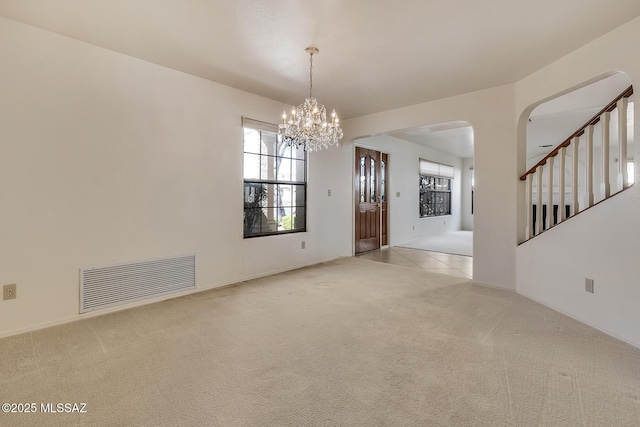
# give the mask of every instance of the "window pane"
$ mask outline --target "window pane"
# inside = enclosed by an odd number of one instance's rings
[[[255,207],[259,206],[262,201],[266,199],[267,189],[265,184],[249,182],[245,182],[244,187],[244,199],[245,207]],[[247,206],[248,203],[251,206]]]
[[[251,153],[260,154],[261,143],[260,142],[260,132],[252,129],[244,128],[244,152]]]
[[[280,217],[291,214],[291,206],[293,205],[292,201],[294,196],[294,193],[291,185],[283,184],[278,184],[278,206],[281,208],[279,213]]]
[[[370,160],[370,186],[371,184],[370,193],[370,202],[375,204],[376,200],[376,162],[373,158],[371,159]]]
[[[362,156],[360,160],[360,202],[363,203],[365,202],[366,182],[366,172],[365,167],[366,157]]]
[[[382,160],[381,161],[381,201],[384,202],[386,201],[385,186],[386,188],[386,162]]]
[[[295,209],[294,216],[294,220],[292,229],[295,230],[302,231],[306,229],[306,211],[304,207],[298,207]]]
[[[277,158],[276,162],[277,170],[276,179],[280,181],[292,181],[292,160],[288,158]]]
[[[263,149],[261,154],[266,155],[274,156],[277,154],[276,147],[276,134],[270,132],[262,131],[261,136],[263,145]]]
[[[297,159],[300,160],[305,160],[306,158],[306,152],[301,148],[295,148],[295,147],[291,149],[291,153],[292,157]]]
[[[276,172],[276,157],[270,156],[266,156],[262,155],[261,158],[261,172],[260,179],[267,180],[276,180],[275,170]]]
[[[260,232],[264,234],[272,232],[277,231],[277,223],[273,221],[273,217],[274,209],[273,207],[266,207],[262,208],[261,219],[261,225]]]
[[[261,173],[261,159],[259,155],[251,154],[244,154],[244,179],[260,179]]]
[[[261,208],[251,208],[249,209],[245,207],[244,214],[244,237],[249,236],[260,232],[260,218]]]
[[[278,154],[278,155],[283,157],[290,158],[292,157],[292,147],[284,143],[279,143],[280,148]]]
[[[267,186],[259,183],[251,183],[245,182],[244,189],[244,235],[246,236],[261,232],[262,214],[262,207],[266,203],[267,195]]]
[[[292,166],[292,176],[294,181],[299,182],[306,182],[306,177],[305,162],[300,160],[294,160]]]
[[[300,207],[304,207],[306,204],[305,185],[292,185],[292,191],[291,206]]]

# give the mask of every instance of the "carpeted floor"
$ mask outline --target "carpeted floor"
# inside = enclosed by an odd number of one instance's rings
[[[468,256],[473,256],[473,231],[460,230],[422,238],[402,243],[398,246],[409,248],[435,252]]]
[[[0,398],[1,402],[32,403],[86,403],[86,413],[0,413],[0,426],[69,426],[178,426],[624,426],[640,425],[640,351],[516,294],[472,285],[468,280],[364,259],[347,258],[258,280],[0,340]]]

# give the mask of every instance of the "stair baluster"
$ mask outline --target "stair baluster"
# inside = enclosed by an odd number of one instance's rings
[[[572,146],[572,197],[571,216],[575,215],[580,212],[579,199],[579,187],[578,183],[579,173],[579,137],[573,137]]]
[[[565,200],[565,185],[566,163],[566,148],[564,146],[560,148],[558,156],[559,156],[558,181],[558,213],[557,220],[558,224],[566,219]]]
[[[554,226],[553,211],[553,187],[554,165],[554,157],[550,157],[547,161],[546,167],[548,176],[547,183],[547,198],[546,221],[546,231]]]
[[[593,143],[594,125],[588,125],[585,130],[586,140],[586,158],[585,162],[586,170],[586,194],[585,201],[586,208],[593,206],[594,202],[593,179]]]
[[[536,171],[537,185],[537,199],[536,222],[536,226],[535,235],[540,234],[543,230],[543,216],[542,199],[543,177],[543,165],[539,165]]]
[[[600,192],[604,200],[610,196],[610,170],[609,166],[610,158],[610,112],[605,112],[601,115],[602,131],[602,175]]]
[[[627,165],[627,118],[628,98],[622,98],[617,102],[618,116],[618,140],[619,150],[618,169],[617,186],[618,192],[628,188]]]

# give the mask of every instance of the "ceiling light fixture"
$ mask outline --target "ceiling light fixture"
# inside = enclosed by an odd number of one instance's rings
[[[279,133],[286,144],[302,148],[306,151],[318,151],[329,146],[337,144],[339,140],[343,137],[343,132],[339,124],[339,119],[334,108],[331,115],[331,119],[328,123],[326,110],[324,105],[317,102],[312,93],[313,83],[313,55],[318,54],[319,50],[314,47],[308,47],[304,50],[310,55],[310,82],[309,97],[305,99],[305,102],[292,110],[291,115],[287,118],[286,111],[283,113],[282,122],[279,126]]]

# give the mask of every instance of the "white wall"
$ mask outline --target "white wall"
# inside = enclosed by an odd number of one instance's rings
[[[471,231],[473,230],[474,221],[472,211],[472,188],[473,158],[463,158],[461,179],[462,185],[462,218],[461,229]]]
[[[241,115],[270,122],[278,118],[284,106],[280,103],[12,21],[0,18],[0,201],[0,284],[17,283],[17,300],[0,301],[0,336],[79,318],[79,269],[188,253],[197,253],[197,288],[204,289],[351,254],[350,223],[334,213],[351,200],[351,189],[343,183],[350,178],[341,149],[311,157],[309,168],[309,228],[307,233],[244,240],[242,236],[242,140]],[[318,188],[320,181],[334,190],[331,198]],[[300,241],[306,240],[306,250],[301,250]]]
[[[517,248],[516,290],[520,293],[640,347],[640,311],[637,306],[640,301],[640,266],[638,262],[640,235],[638,213],[640,209],[640,187],[636,186],[589,210]],[[525,143],[526,120],[531,109],[541,102],[601,76],[616,71],[626,72],[634,85],[640,82],[640,58],[637,54],[637,41],[640,37],[640,17],[631,21],[521,81],[516,84],[516,111],[519,119],[518,140],[519,173],[525,172],[523,147]],[[595,279],[595,294],[585,293],[584,278]],[[518,191],[518,201],[524,202],[524,185],[520,184]],[[640,128],[640,115],[635,114],[635,130]],[[638,144],[634,144],[634,158],[638,158]],[[520,210],[519,223],[522,227],[524,210]],[[636,94],[630,100],[638,99]]]
[[[475,283],[511,289],[515,288],[515,250],[517,239],[517,199],[516,194],[518,177],[516,163],[516,126],[514,118],[515,87],[510,85],[476,92],[365,116],[344,121],[345,140],[350,142],[354,139],[428,124],[461,120],[470,124],[474,131],[475,208],[474,213],[474,266],[473,279]]]
[[[389,185],[388,189],[389,217],[389,243],[391,246],[426,236],[439,234],[449,231],[459,230],[461,225],[461,172],[462,160],[458,157],[449,153],[406,141],[386,135],[377,135],[356,140],[355,144],[359,146],[376,149],[389,154]],[[454,178],[452,182],[452,215],[426,218],[420,218],[419,211],[419,158],[449,165],[454,167]],[[400,192],[399,198],[396,192]]]

